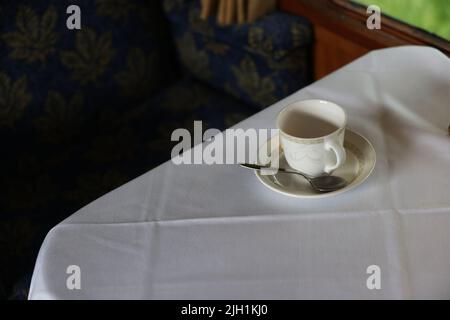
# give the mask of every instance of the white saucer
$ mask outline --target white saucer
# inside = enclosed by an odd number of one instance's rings
[[[344,147],[346,151],[346,162],[340,167],[333,172],[333,174],[342,177],[348,181],[348,185],[340,190],[327,193],[318,193],[314,191],[306,180],[300,176],[291,174],[279,173],[272,175],[262,175],[260,171],[256,170],[256,175],[261,182],[270,189],[279,193],[289,196],[300,198],[320,198],[333,196],[347,191],[357,186],[367,179],[373,170],[376,162],[376,156],[374,148],[368,140],[359,134],[347,129],[346,129],[344,141]],[[290,168],[285,159],[282,148],[280,148],[278,136],[274,136],[265,143],[269,143],[269,150],[276,150],[273,148],[279,148],[279,165],[283,168]],[[266,150],[262,145],[258,152],[258,162],[262,164],[269,164],[270,155],[265,154]]]

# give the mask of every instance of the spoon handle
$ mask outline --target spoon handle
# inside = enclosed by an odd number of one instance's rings
[[[306,175],[306,174],[296,171],[287,170],[283,168],[278,168],[278,171],[283,173],[294,174],[300,175],[309,181],[310,179],[311,178]]]
[[[245,163],[240,163],[240,165],[246,168],[252,169],[255,170],[272,170],[274,171],[274,175],[277,171],[279,172],[291,174],[297,174],[302,176],[309,181],[311,179],[307,175],[297,171],[288,170],[284,168],[271,168],[270,166],[266,165],[249,164]]]

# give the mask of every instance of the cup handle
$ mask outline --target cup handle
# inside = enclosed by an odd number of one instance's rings
[[[325,144],[325,149],[328,151],[332,150],[335,153],[336,157],[336,163],[332,165],[326,165],[324,169],[325,173],[330,173],[334,170],[336,169],[344,163],[346,159],[346,154],[345,150],[341,145],[336,143],[337,142],[330,140],[332,141],[327,141]]]

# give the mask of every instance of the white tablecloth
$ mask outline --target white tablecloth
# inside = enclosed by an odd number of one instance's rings
[[[125,298],[150,299],[182,298],[193,299],[380,298],[450,298],[450,138],[447,131],[450,123],[450,59],[432,48],[409,46],[374,51],[240,123],[236,127],[273,128],[275,115],[284,106],[298,99],[319,98],[333,101],[344,107],[348,114],[348,127],[362,134],[372,142],[377,154],[377,163],[374,171],[365,183],[342,195],[320,200],[291,198],[272,192],[258,181],[253,172],[231,165],[175,165],[170,161],[148,172],[88,205],[52,229],[43,243],[36,264],[29,295],[31,299]],[[81,270],[81,290],[69,290],[66,286],[68,265],[78,265]],[[368,265],[378,265],[381,271],[381,290],[369,290],[366,285]]]

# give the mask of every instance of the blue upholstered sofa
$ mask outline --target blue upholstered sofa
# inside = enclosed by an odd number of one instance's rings
[[[310,80],[309,50],[312,36],[310,25],[305,19],[278,12],[271,13],[254,23],[224,27],[217,26],[214,18],[204,21],[199,19],[199,1],[193,0],[69,0],[23,0],[0,2],[0,139],[2,151],[0,174],[1,178],[0,257],[0,298],[24,298],[39,247],[45,235],[51,227],[87,203],[169,159],[172,145],[170,135],[175,128],[192,126],[194,120],[203,120],[203,126],[224,129],[306,85]],[[66,26],[66,7],[76,3],[81,9],[81,30],[69,30]]]

